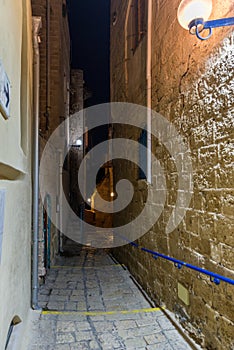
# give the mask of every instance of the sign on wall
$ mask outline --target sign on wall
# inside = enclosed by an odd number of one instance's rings
[[[8,77],[1,61],[0,62],[0,111],[4,117],[4,118],[8,119],[10,115],[10,83]]]
[[[2,248],[2,241],[3,237],[4,223],[5,200],[5,190],[1,190],[0,188],[0,262],[1,264]]]

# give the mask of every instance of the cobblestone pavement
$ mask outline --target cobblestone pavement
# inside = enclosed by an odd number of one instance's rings
[[[55,266],[51,268],[45,283],[40,289],[39,297],[40,305],[44,310],[32,326],[30,345],[27,350],[77,350],[82,349],[105,350],[142,349],[179,350],[192,349],[182,337],[160,309],[151,309],[151,307],[130,277],[130,273],[114,262],[105,250],[97,250],[82,247],[78,256],[66,257],[60,257]]]

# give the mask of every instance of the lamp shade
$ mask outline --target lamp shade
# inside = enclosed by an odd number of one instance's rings
[[[182,1],[179,6],[177,13],[178,20],[181,26],[186,29],[189,30],[189,25],[191,21],[197,18],[203,19],[205,21],[208,19],[211,13],[212,9],[212,0],[182,0]]]
[[[78,147],[82,146],[82,140],[80,139],[78,139],[76,140],[74,145]]]

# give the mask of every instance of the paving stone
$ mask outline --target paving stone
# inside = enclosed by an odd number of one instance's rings
[[[108,320],[108,316],[104,315],[97,315],[95,316],[91,316],[90,318],[93,322],[98,321],[103,321]],[[113,315],[112,316],[113,318]]]
[[[82,299],[83,300],[84,299],[84,295],[79,295],[81,296],[70,296],[69,299],[70,302],[78,302]]]
[[[72,290],[71,293],[71,297],[78,297],[76,296],[80,297],[78,296],[83,295],[84,291],[83,287],[81,290],[81,288],[78,290]]]
[[[173,330],[168,330],[166,333],[166,335],[167,339],[173,342],[177,341],[176,340],[178,341],[178,333],[175,329]],[[183,338],[181,336],[181,342],[183,342]]]
[[[47,350],[70,350],[70,346],[67,344],[56,344],[58,345],[49,346]]]
[[[58,333],[56,336],[56,343],[62,343],[64,344],[71,343],[75,342],[75,335],[72,333]]]
[[[57,332],[71,332],[76,331],[76,326],[74,322],[70,321],[58,321],[57,324]]]
[[[118,330],[119,329],[125,329],[123,330],[131,329],[137,326],[135,320],[131,320],[133,319],[129,320],[121,320],[117,322],[115,322],[115,324]]]
[[[76,342],[78,343],[71,344],[69,349],[72,350],[90,350],[90,347],[88,342]]]
[[[76,311],[77,309],[77,303],[75,302],[68,302],[70,301],[66,302],[65,301],[64,306],[66,311]]]
[[[43,302],[47,301],[48,303],[50,296],[48,295],[41,295],[38,297],[39,301],[39,302]]]
[[[57,302],[61,301],[64,302],[68,301],[69,297],[68,295],[51,295],[49,298],[49,302]]]
[[[93,333],[90,331],[78,331],[78,332],[76,331],[75,333],[76,341],[91,340],[92,340],[93,336]]]
[[[129,339],[131,338],[124,340],[124,344],[125,343],[127,349],[134,348],[136,348],[136,346],[141,347],[147,346],[146,345],[146,343],[144,339],[140,337],[134,337],[136,338],[133,338]]]
[[[162,315],[164,316],[157,317],[156,320],[161,328],[163,329],[161,330],[173,330],[176,328],[173,325],[166,316]]]
[[[39,307],[43,309],[47,309],[48,301],[42,302],[39,300],[38,304],[39,302]]]
[[[92,340],[89,342],[89,346],[91,350],[99,350],[100,348],[99,344],[94,340]]]
[[[133,329],[129,329],[128,332],[129,337],[136,336],[136,337],[141,336],[145,336],[155,334],[159,332],[160,332],[160,330],[159,328],[155,328],[151,326],[145,326],[147,327],[143,327],[139,328],[139,327]]]
[[[166,339],[165,335],[161,332],[159,333],[149,335],[145,335],[144,338],[147,344],[148,345],[160,343],[162,343],[166,341]]]
[[[76,330],[80,331],[85,330],[90,330],[91,328],[90,324],[88,322],[84,321],[85,322],[76,321],[75,324]]]
[[[167,342],[161,342],[163,343],[153,344],[155,345],[150,345],[145,348],[148,350],[173,350],[173,349],[169,343]]]
[[[62,295],[66,296],[70,295],[70,291],[62,289],[54,289],[56,288],[52,289],[51,294],[51,296],[58,295]]]
[[[118,322],[120,321],[129,320],[139,320],[141,319],[141,315],[140,313],[136,314],[135,312],[134,317],[132,313],[126,314],[116,313],[111,315],[106,315],[105,318],[106,320],[110,320]]]
[[[80,321],[82,319],[86,320],[85,316],[83,317],[79,317],[81,316],[76,313],[72,313],[64,314],[63,313],[57,316],[58,321],[74,321],[74,322],[78,320]]]
[[[115,330],[116,328],[113,322],[104,322],[97,321],[93,322],[93,325],[96,331],[98,332],[102,332],[106,331],[104,332],[110,331],[110,332]]]
[[[76,311],[87,311],[87,307],[85,303],[82,303],[78,302],[77,305],[76,309],[78,310]]]
[[[177,339],[173,342],[169,340],[169,342],[174,350],[187,350],[191,349],[191,348],[186,341],[182,340],[183,339],[179,340]]]
[[[50,301],[47,306],[49,310],[57,310],[61,311],[59,310],[64,310],[64,302],[62,302]]]
[[[41,295],[50,295],[51,291],[51,289],[47,288],[46,289],[43,285],[42,287],[40,287],[39,297]]]
[[[159,325],[151,319],[140,319],[135,321],[137,322],[136,323],[139,328],[147,326],[152,326],[152,323],[155,328],[160,329]]]

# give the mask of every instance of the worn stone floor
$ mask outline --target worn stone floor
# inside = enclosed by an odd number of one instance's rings
[[[78,248],[72,254],[57,258],[56,266],[50,268],[45,284],[41,286],[39,296],[39,304],[44,309],[32,326],[30,344],[27,350],[77,350],[81,349],[106,350],[141,349],[180,350],[191,349],[162,311],[156,308],[152,308],[131,278],[129,271],[114,261],[106,250],[97,250],[82,246]]]

